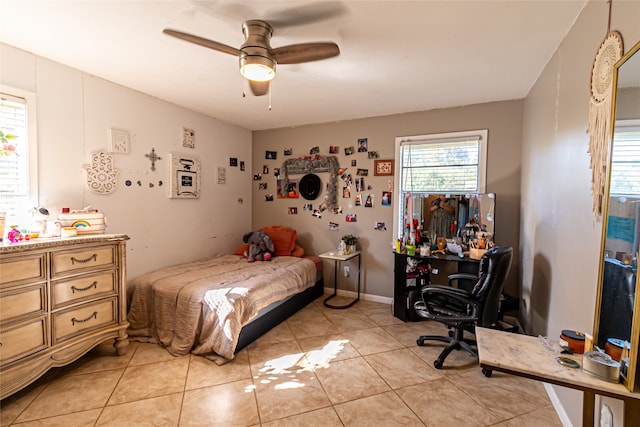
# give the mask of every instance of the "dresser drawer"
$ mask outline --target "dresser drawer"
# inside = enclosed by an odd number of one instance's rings
[[[47,298],[46,293],[46,283],[42,283],[38,285],[15,289],[8,290],[0,293],[0,325],[18,319],[21,317],[27,317],[38,314],[46,314],[46,302]]]
[[[52,308],[56,309],[62,306],[100,296],[109,296],[117,293],[117,270],[113,270],[95,274],[91,274],[71,279],[59,280],[52,283]]]
[[[94,270],[100,267],[116,266],[117,262],[117,245],[102,245],[100,246],[88,247],[80,249],[71,250],[52,253],[52,277],[79,272],[86,270]]]
[[[48,347],[46,320],[45,316],[27,322],[0,329],[0,365],[2,365],[45,349]]]
[[[46,280],[47,273],[46,270],[46,252],[39,252],[35,254],[15,256],[0,256],[0,287],[8,284],[31,283]]]
[[[118,323],[118,299],[115,297],[86,304],[52,314],[53,345],[61,341],[98,328]]]

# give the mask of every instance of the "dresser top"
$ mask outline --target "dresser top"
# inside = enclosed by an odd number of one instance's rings
[[[18,253],[24,251],[36,249],[54,248],[85,243],[99,243],[104,242],[129,240],[128,236],[124,234],[93,234],[89,235],[80,235],[75,237],[63,238],[59,237],[47,238],[36,238],[28,241],[24,241],[17,243],[12,243],[5,239],[0,245],[0,254]]]

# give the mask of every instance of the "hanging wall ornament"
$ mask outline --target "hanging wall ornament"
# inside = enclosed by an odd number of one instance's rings
[[[91,162],[82,166],[83,169],[86,173],[87,187],[93,192],[99,194],[109,194],[115,191],[119,170],[115,169],[112,155],[104,151],[99,151],[91,154]]]
[[[611,140],[611,103],[614,65],[623,55],[623,42],[620,33],[614,31],[608,33],[601,44],[595,57],[591,74],[591,94],[589,106],[589,144],[590,164],[592,171],[592,184],[593,204],[592,208],[596,221],[602,213],[604,189],[606,179],[607,159]]]

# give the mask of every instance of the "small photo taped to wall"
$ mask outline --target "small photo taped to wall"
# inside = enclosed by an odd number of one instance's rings
[[[381,231],[385,231],[387,230],[386,223],[384,222],[375,222],[374,226],[374,230]]]

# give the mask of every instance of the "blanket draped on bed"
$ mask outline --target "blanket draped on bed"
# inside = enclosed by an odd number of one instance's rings
[[[138,277],[129,284],[127,292],[128,306],[129,335],[132,339],[162,343],[172,355],[178,356],[191,353],[203,355],[217,355],[227,359],[233,358],[241,328],[255,317],[260,309],[314,285],[316,278],[316,266],[308,259],[292,257],[275,257],[269,262],[248,263],[243,257],[233,255],[222,256],[164,268]]]

